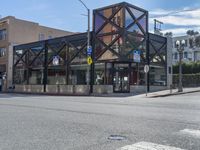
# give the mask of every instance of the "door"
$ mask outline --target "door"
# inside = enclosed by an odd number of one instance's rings
[[[130,91],[130,81],[129,83],[130,79],[129,79],[130,77],[130,70],[129,72],[130,68],[129,70],[130,65],[128,64],[117,64],[119,63],[113,65],[113,91],[117,93],[129,93]]]

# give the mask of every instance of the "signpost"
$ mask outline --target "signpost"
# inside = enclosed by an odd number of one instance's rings
[[[87,50],[87,61],[88,65],[91,65],[93,62],[91,55],[92,55],[92,47],[90,45]]]
[[[149,65],[145,65],[144,68],[144,72],[147,73],[149,72]]]
[[[148,92],[147,87],[148,89],[147,84],[147,75],[149,71],[149,65],[145,65],[144,68],[145,76],[146,88],[146,97]]]

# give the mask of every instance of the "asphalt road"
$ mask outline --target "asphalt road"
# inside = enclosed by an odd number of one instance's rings
[[[125,146],[141,142],[149,142],[163,145],[181,149],[196,150],[200,150],[200,93],[158,98],[126,97],[125,98],[97,97],[64,97],[28,95],[18,95],[0,94],[0,150],[115,150]],[[118,135],[122,136],[123,140],[112,140],[108,137],[112,135]]]

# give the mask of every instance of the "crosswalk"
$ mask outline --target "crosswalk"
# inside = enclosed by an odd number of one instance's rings
[[[170,146],[162,145],[154,143],[146,142],[138,142],[140,143],[136,143],[132,145],[128,145],[123,147],[119,149],[116,150],[184,150],[182,149]]]
[[[199,138],[200,140],[200,130],[188,129],[183,129],[185,130],[181,130],[180,133],[181,134],[193,137],[194,138]]]
[[[141,142],[140,142],[130,145],[125,146],[118,149],[116,150],[184,150],[178,147],[176,147],[165,145],[163,145],[155,143],[147,142],[143,141]],[[183,129],[178,132],[179,135],[184,136],[188,136],[193,138],[200,139],[200,130],[188,129]]]

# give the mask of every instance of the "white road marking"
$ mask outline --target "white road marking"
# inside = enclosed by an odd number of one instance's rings
[[[200,130],[186,129],[182,130],[181,129],[180,133],[183,134],[190,136],[197,137],[195,138],[200,138]]]
[[[140,142],[132,145],[128,145],[119,149],[116,150],[184,150],[179,148],[169,146],[161,145],[153,143],[145,142]]]

